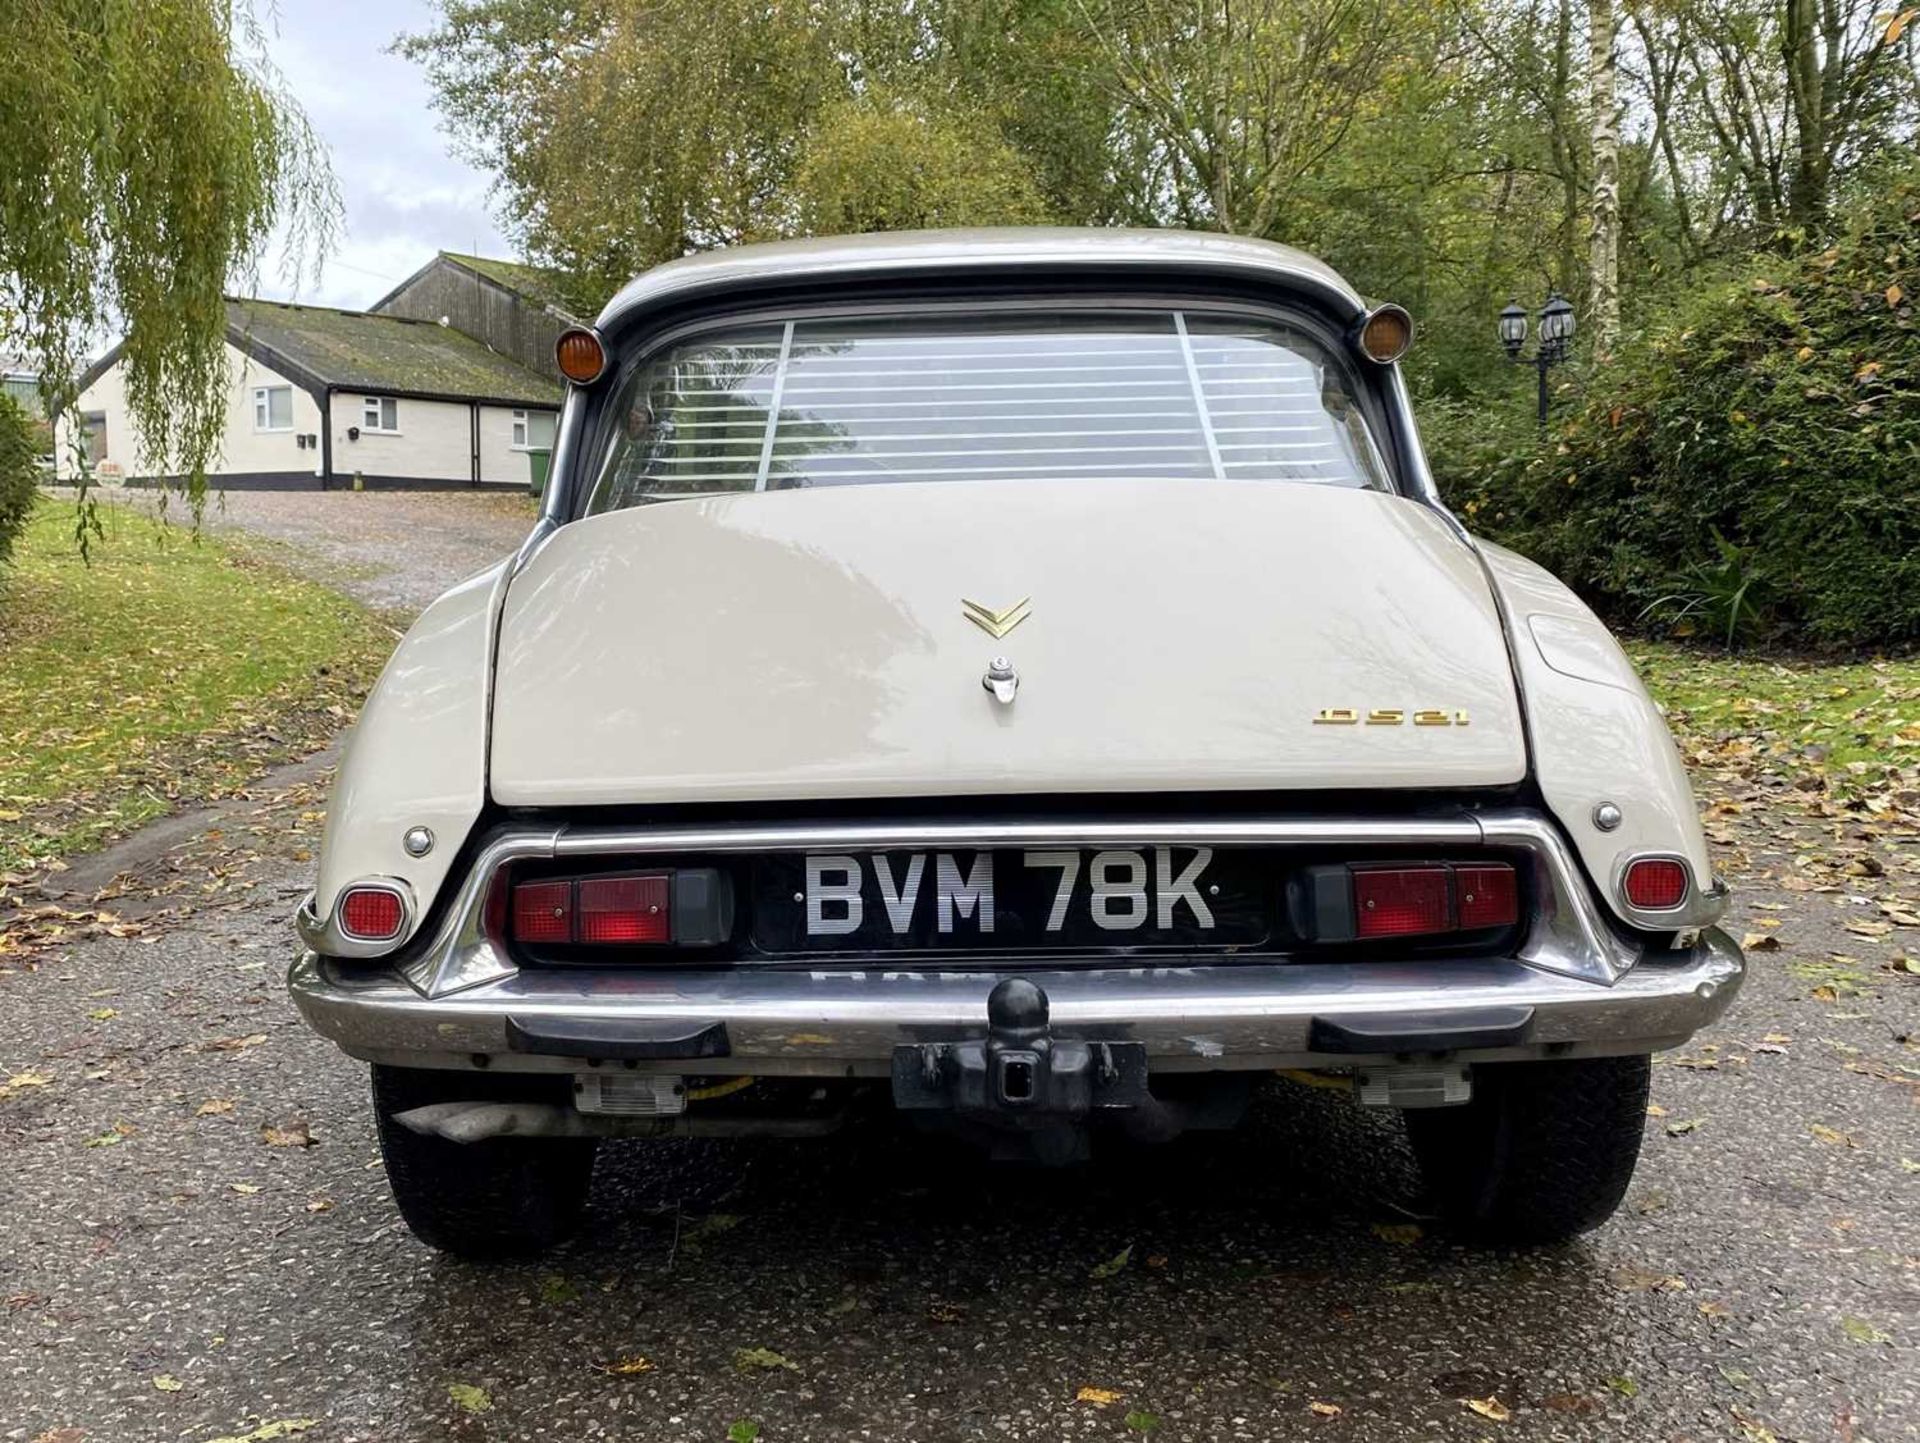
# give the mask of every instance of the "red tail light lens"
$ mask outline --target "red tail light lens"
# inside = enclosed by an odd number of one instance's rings
[[[1364,939],[1447,931],[1453,928],[1451,870],[1444,865],[1397,868],[1357,868],[1352,870],[1356,936]]]
[[[512,936],[517,941],[532,943],[567,943],[573,939],[573,882],[564,880],[522,883],[513,888],[512,911]]]
[[[671,874],[663,872],[609,877],[531,881],[513,886],[511,934],[514,941],[538,945],[666,943],[672,941]]]
[[[671,940],[669,875],[662,873],[584,880],[578,884],[578,940],[584,943],[657,943]]]
[[[1514,925],[1518,919],[1518,897],[1517,878],[1513,868],[1504,864],[1487,866],[1461,866],[1454,869],[1459,929],[1470,930]]]
[[[386,941],[398,938],[404,923],[404,908],[401,897],[395,892],[381,887],[353,887],[342,894],[339,912],[341,929],[351,938],[362,941]]]
[[[1649,911],[1672,910],[1684,902],[1690,889],[1690,881],[1687,869],[1680,861],[1668,858],[1642,858],[1630,864],[1623,877],[1623,888],[1630,905],[1637,909]]]
[[[1351,863],[1309,867],[1290,886],[1289,897],[1295,925],[1306,939],[1333,943],[1463,933],[1483,933],[1520,924],[1522,899],[1519,875],[1511,863],[1490,861],[1488,862]]]

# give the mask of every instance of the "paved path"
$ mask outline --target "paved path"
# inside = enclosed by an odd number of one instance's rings
[[[813,1145],[626,1144],[605,1149],[586,1237],[543,1262],[489,1269],[448,1261],[415,1243],[395,1217],[377,1161],[362,1069],[305,1033],[282,994],[291,907],[308,883],[323,801],[315,776],[294,771],[205,826],[126,843],[126,912],[178,907],[132,934],[0,954],[0,1354],[0,1439],[62,1443],[293,1437],[273,1424],[310,1419],[312,1441],[457,1439],[801,1440],[1318,1439],[1842,1440],[1883,1443],[1920,1437],[1920,1111],[1915,1102],[1920,980],[1892,967],[1920,944],[1881,904],[1920,893],[1916,829],[1781,796],[1766,780],[1707,778],[1722,863],[1741,889],[1734,928],[1778,937],[1724,1023],[1657,1069],[1643,1165],[1622,1215],[1577,1246],[1524,1256],[1469,1252],[1406,1226],[1419,1204],[1398,1126],[1331,1093],[1276,1082],[1249,1134],[1111,1154],[1093,1169],[1054,1173],[995,1169],[876,1130]],[[246,497],[248,521],[366,555],[336,534],[364,495],[325,515]],[[468,533],[436,512],[411,512],[417,532]],[[1092,1271],[1130,1247],[1128,1262],[1105,1279]]]

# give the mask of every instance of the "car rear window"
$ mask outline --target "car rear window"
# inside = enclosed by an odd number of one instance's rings
[[[1305,330],[1259,318],[1208,313],[1127,310],[797,319],[706,331],[659,350],[636,366],[614,402],[615,424],[587,503],[590,512],[717,493],[876,483],[1078,478],[1282,481],[1391,489],[1343,363]]]

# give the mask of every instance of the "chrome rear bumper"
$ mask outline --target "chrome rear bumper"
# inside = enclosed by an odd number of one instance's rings
[[[1744,977],[1744,956],[1726,933],[1709,928],[1689,950],[1648,956],[1612,982],[1581,979],[1507,959],[1335,964],[1211,963],[1192,965],[1021,971],[1048,993],[1055,1033],[1065,1038],[1142,1043],[1154,1071],[1346,1066],[1428,1048],[1450,1036],[1488,1042],[1447,1049],[1467,1061],[1649,1052],[1677,1045],[1724,1013]],[[308,952],[289,971],[289,992],[306,1022],[356,1058],[401,1065],[575,1071],[594,1058],[524,1050],[525,1033],[724,1037],[724,1052],[705,1051],[698,1061],[637,1061],[627,1066],[704,1074],[886,1077],[895,1047],[984,1036],[987,994],[1003,973],[751,968],[703,970],[523,970],[432,998],[396,971],[328,961]],[[1420,1038],[1422,1043],[1366,1051],[1366,1038]]]
[[[518,863],[615,857],[996,848],[1098,848],[1145,845],[1293,848],[1309,853],[1331,844],[1392,855],[1429,846],[1496,849],[1519,858],[1538,903],[1513,958],[1529,968],[1607,985],[1617,981],[1639,962],[1638,950],[1615,930],[1558,827],[1540,813],[1509,809],[1398,817],[1238,817],[1171,820],[1144,816],[1079,819],[738,823],[620,828],[501,829],[484,840],[431,935],[410,939],[401,973],[423,996],[437,999],[514,977],[518,965],[487,931],[484,914],[488,889],[498,870]],[[370,957],[380,952],[343,935],[334,916],[317,911],[310,895],[297,912],[295,926],[306,947],[328,957]],[[1715,924],[1726,907],[1726,889],[1714,879],[1701,877],[1687,905],[1664,917],[1661,926],[1688,931]]]

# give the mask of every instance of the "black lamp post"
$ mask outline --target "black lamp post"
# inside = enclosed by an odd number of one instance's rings
[[[1575,328],[1575,313],[1570,303],[1557,293],[1551,293],[1540,313],[1534,356],[1523,356],[1531,318],[1515,300],[1500,312],[1497,323],[1498,335],[1510,361],[1534,364],[1538,376],[1538,419],[1541,426],[1547,422],[1549,397],[1547,381],[1548,368],[1569,359]]]

